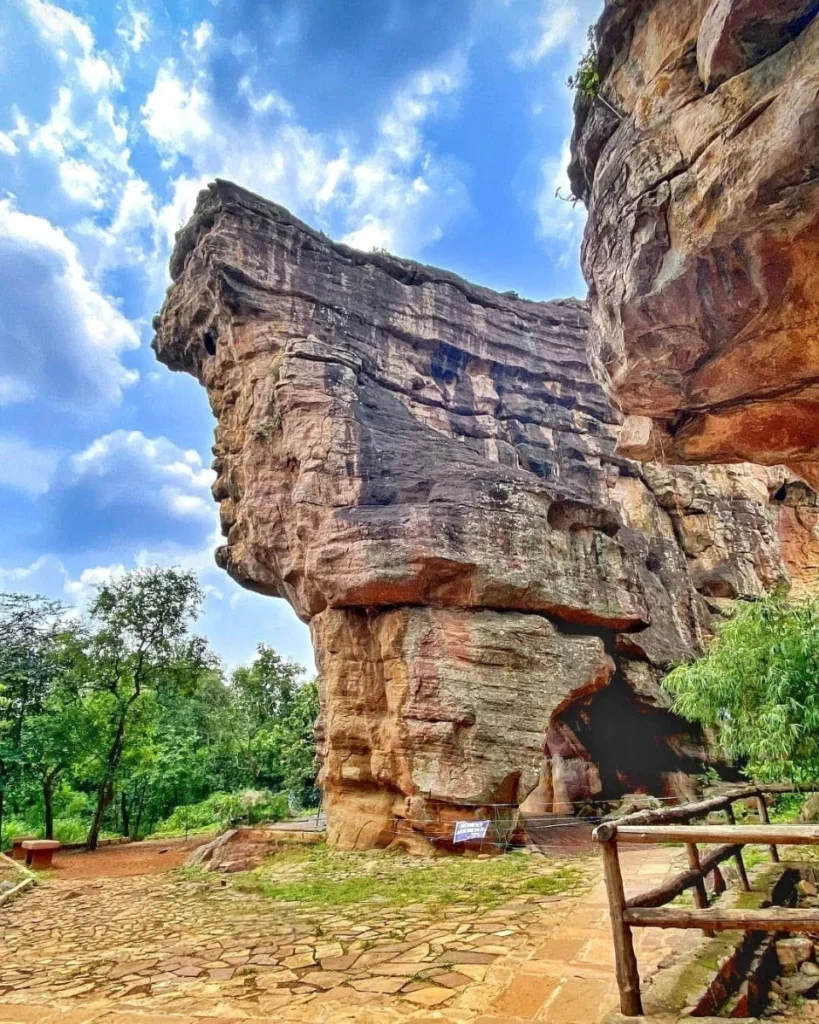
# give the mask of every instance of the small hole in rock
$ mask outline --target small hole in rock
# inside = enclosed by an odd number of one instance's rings
[[[204,333],[203,340],[204,347],[208,355],[215,356],[216,352],[216,334],[211,330],[209,330]]]

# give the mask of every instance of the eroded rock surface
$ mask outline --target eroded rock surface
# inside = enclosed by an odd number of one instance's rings
[[[180,233],[172,263],[173,284],[156,324],[155,349],[162,362],[193,374],[206,386],[216,419],[215,488],[227,541],[216,558],[238,582],[262,593],[284,597],[310,626],[320,670],[322,778],[331,840],[349,848],[445,834],[453,818],[492,816],[491,804],[524,804],[532,810],[570,810],[575,802],[645,789],[660,794],[686,788],[702,754],[701,740],[671,713],[658,683],[662,668],[697,651],[713,614],[729,598],[760,594],[787,578],[771,497],[809,522],[810,494],[780,471],[738,466],[705,470],[638,465],[615,454],[620,422],[590,373],[585,354],[587,307],[576,300],[534,303],[479,288],[443,271],[333,243],[277,206],[221,181],[201,194],[192,222]],[[791,548],[800,559],[812,543],[794,526]]]
[[[571,176],[573,188],[590,209],[582,258],[591,298],[590,354],[597,375],[622,410],[634,419],[626,425],[620,450],[636,458],[691,463],[752,461],[769,465],[785,463],[815,487],[819,481],[819,106],[819,1],[693,0],[608,0],[597,28],[602,99],[578,99]]]

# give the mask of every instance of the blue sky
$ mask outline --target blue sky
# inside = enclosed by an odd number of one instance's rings
[[[159,367],[150,351],[151,319],[161,304],[174,232],[187,220],[200,187],[219,175],[272,198],[330,236],[369,251],[375,246],[448,268],[482,284],[536,298],[585,294],[577,257],[584,213],[554,196],[564,181],[571,98],[564,81],[575,65],[601,0],[60,0],[3,0],[0,18],[0,590],[40,591],[82,606],[96,583],[135,565],[158,562],[196,567],[208,594],[202,629],[228,665],[249,658],[260,640],[310,665],[310,636],[285,603],[247,594],[214,567],[212,553],[218,541],[216,507],[210,498],[212,421],[204,392],[194,380]]]

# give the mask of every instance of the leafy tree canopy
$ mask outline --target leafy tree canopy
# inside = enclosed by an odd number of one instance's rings
[[[191,632],[203,598],[196,576],[180,569],[151,567],[129,573],[101,585],[85,616],[42,598],[0,593],[0,835],[4,816],[11,816],[11,830],[40,831],[74,843],[84,834],[91,848],[105,831],[139,837],[155,827],[199,826],[209,813],[218,826],[236,817],[258,820],[317,803],[314,728],[319,707],[316,681],[306,681],[304,669],[262,643],[252,664],[237,668],[229,680],[205,639]]]
[[[747,773],[760,780],[812,781],[819,778],[819,599],[792,601],[782,594],[741,605],[732,617],[721,625],[704,658],[675,668],[663,683],[675,699],[675,709],[687,718],[712,729],[726,757],[747,760]]]

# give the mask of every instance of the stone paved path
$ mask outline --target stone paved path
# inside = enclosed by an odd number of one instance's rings
[[[482,914],[460,903],[447,908],[445,920],[433,920],[423,905],[390,909],[369,905],[324,910],[311,918],[294,907],[241,893],[229,887],[208,886],[171,877],[144,876],[83,882],[51,881],[3,909],[0,945],[0,1021],[64,1024],[187,1024],[278,1021],[300,1024],[384,1024],[395,1021],[507,1024],[536,1020],[564,1024],[596,1024],[618,1001],[602,881],[580,897],[516,897],[504,906]],[[673,849],[628,852],[622,859],[628,888],[645,889],[669,871]],[[644,931],[636,935],[642,971],[651,970],[669,951],[673,933]]]

